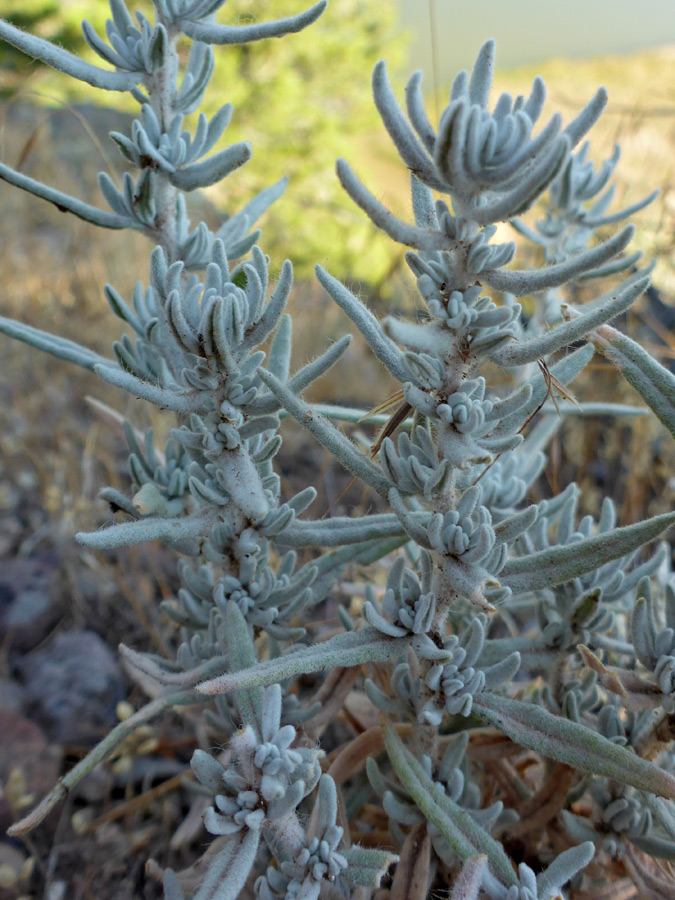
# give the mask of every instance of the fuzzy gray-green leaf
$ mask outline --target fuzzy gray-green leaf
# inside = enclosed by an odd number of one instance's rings
[[[560,546],[556,546],[508,561],[499,574],[500,583],[515,593],[537,590],[561,584],[590,572],[612,560],[618,559],[632,552],[644,544],[656,538],[675,523],[675,513],[666,513],[635,524]]]
[[[489,724],[506,734],[514,741],[547,757],[567,764],[585,773],[606,776],[620,782],[668,799],[675,799],[675,776],[616,743],[610,741],[592,729],[573,721],[551,713],[539,706],[483,691],[474,697],[473,712]]]
[[[284,656],[259,662],[257,665],[235,673],[229,673],[198,685],[197,690],[204,694],[217,694],[255,685],[262,686],[296,675],[321,671],[339,666],[348,667],[370,662],[383,662],[394,658],[405,652],[409,642],[405,639],[386,638],[374,629],[369,627],[357,631],[341,634],[326,641],[289,653]]]

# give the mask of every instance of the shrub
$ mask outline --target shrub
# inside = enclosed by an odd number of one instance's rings
[[[672,434],[675,430],[675,381],[670,373],[607,322],[629,309],[648,284],[649,269],[636,269],[629,225],[598,244],[593,234],[630,216],[653,198],[611,213],[613,156],[597,171],[577,147],[604,109],[603,89],[565,127],[557,114],[533,137],[544,104],[544,84],[536,78],[529,97],[502,95],[489,111],[494,42],[482,46],[471,75],[460,73],[435,131],[424,110],[419,74],[407,84],[407,119],[389,86],[383,62],[373,72],[374,102],[411,178],[414,224],[391,214],[340,160],[337,173],[346,191],[378,227],[403,246],[426,310],[420,321],[377,319],[340,281],[319,266],[316,276],[402,388],[369,415],[383,426],[369,449],[349,438],[335,422],[361,419],[362,411],[309,405],[298,396],[342,355],[351,340],[345,337],[291,376],[291,320],[283,311],[293,283],[290,261],[269,291],[269,265],[252,227],[281,189],[265,190],[213,232],[203,222],[191,229],[184,195],[217,182],[248,161],[252,148],[243,141],[213,152],[233,113],[229,104],[185,131],[182,118],[199,107],[214,66],[214,46],[278,37],[310,25],[326,8],[323,0],[298,17],[230,27],[213,21],[222,0],[155,0],[154,23],[112,0],[107,44],[85,23],[85,39],[112,68],[101,68],[2,22],[0,37],[76,79],[109,91],[129,91],[142,107],[129,135],[110,135],[138,175],[125,174],[121,189],[104,173],[99,183],[110,210],[98,209],[0,164],[0,177],[101,228],[138,230],[153,242],[148,286],[139,281],[129,304],[110,284],[104,290],[114,312],[132,332],[113,344],[113,359],[13,320],[0,319],[2,332],[92,371],[105,381],[168,411],[176,423],[163,450],[127,425],[131,492],[102,491],[123,521],[76,538],[89,548],[115,548],[161,539],[179,553],[182,586],[165,611],[181,630],[172,660],[122,647],[125,663],[154,698],[118,727],[11,832],[18,835],[37,825],[62,796],[138,727],[168,709],[197,704],[204,712],[210,742],[228,746],[218,758],[199,748],[191,759],[194,777],[212,799],[203,821],[214,840],[205,874],[164,872],[166,900],[226,900],[254,892],[258,898],[421,898],[446,890],[454,900],[548,900],[573,878],[576,897],[612,883],[618,867],[646,897],[667,897],[674,881],[656,861],[675,856],[675,778],[669,749],[674,731],[675,593],[665,546],[639,558],[640,549],[675,523],[675,512],[619,527],[610,497],[596,516],[578,517],[576,485],[537,503],[526,502],[563,415],[642,412],[604,403],[576,407],[568,387],[598,349],[615,364]],[[312,486],[284,499],[274,465],[282,415],[295,417],[353,475],[389,504],[387,512],[355,517],[304,517],[316,494]],[[340,627],[310,623],[348,565],[386,561],[389,575],[381,597],[369,581],[361,609],[340,609]],[[540,269],[510,269],[516,245],[495,242],[499,222],[508,222],[545,251]],[[327,728],[357,691],[378,717],[364,730],[350,713],[346,733]],[[561,289],[580,280],[596,282],[619,274],[623,279],[578,309]],[[532,226],[519,218],[548,190],[547,214]],[[181,69],[175,43],[183,36],[193,41],[187,66]],[[534,299],[536,312],[526,322],[516,297]],[[310,688],[301,676],[328,673]]]

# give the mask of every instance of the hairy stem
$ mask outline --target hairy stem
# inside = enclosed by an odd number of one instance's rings
[[[164,64],[148,81],[148,92],[151,104],[160,124],[163,133],[167,132],[174,114],[173,105],[177,89],[178,67],[178,54],[176,48],[177,33],[173,27],[163,22],[158,12],[157,21],[165,25],[168,37],[165,55]],[[178,243],[176,231],[176,202],[178,193],[165,174],[158,172],[156,176],[155,196],[157,205],[157,214],[155,220],[156,241],[165,249],[170,264],[178,258]]]

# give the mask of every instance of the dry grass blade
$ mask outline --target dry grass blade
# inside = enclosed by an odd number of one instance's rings
[[[119,177],[116,169],[103,145],[99,139],[95,131],[82,113],[73,105],[67,102],[62,101],[57,97],[37,91],[29,91],[34,95],[46,99],[52,104],[59,104],[74,116],[82,127],[104,162],[110,176],[117,186],[119,186]]]
[[[477,761],[489,761],[507,756],[520,756],[529,753],[506,736],[492,730],[484,729],[477,729],[471,732],[469,746],[471,759]]]
[[[103,422],[115,431],[120,438],[124,440],[124,429],[125,417],[110,406],[99,399],[90,395],[85,395],[85,402],[90,406]],[[138,428],[132,428],[133,433],[140,446],[144,445],[145,436],[143,431]],[[166,465],[166,461],[164,453],[160,448],[156,447],[154,449],[159,462],[162,466]]]
[[[358,480],[358,476],[354,476],[346,487],[329,507],[325,511],[321,517],[322,520],[328,516],[328,515],[345,496],[350,490],[353,486]]]
[[[558,380],[550,371],[547,364],[543,358],[537,361],[547,386],[547,392],[546,396],[533,415],[535,415],[542,407],[546,400],[550,397],[559,415],[561,415],[553,390],[553,389],[564,399],[574,404],[579,408],[581,408],[576,398],[567,387]],[[529,424],[530,418],[525,424]]]
[[[492,759],[492,764],[489,768],[490,776],[494,783],[494,787],[499,789],[503,795],[504,802],[508,806],[516,808],[523,802],[523,797],[530,797],[531,793],[522,782],[514,765],[506,758]]]
[[[537,362],[544,378],[547,390],[545,396],[518,431],[520,435],[541,410],[548,399],[553,402],[558,416],[562,417],[562,415],[555,396],[554,390],[564,399],[572,403],[580,409],[580,405],[575,397],[550,371],[547,364],[542,357]],[[499,459],[502,454],[500,453],[493,459],[477,477],[473,483],[472,486],[478,482],[494,464]]]
[[[379,433],[375,441],[371,446],[370,451],[370,457],[374,458],[379,451],[384,439],[388,437],[395,432],[398,427],[406,420],[412,408],[409,403],[405,400],[391,416],[387,423],[383,427]]]
[[[373,416],[385,411],[395,404],[403,401],[404,397],[403,391],[400,390],[395,392],[379,404],[370,410],[363,416],[357,420],[360,423],[365,422]]]
[[[378,726],[363,733],[341,749],[328,768],[328,773],[338,785],[365,768],[366,762],[369,757],[375,757],[384,750],[384,744],[381,730]]]
[[[307,721],[305,725],[305,730],[317,736],[324,727],[334,720],[342,708],[348,695],[352,689],[361,672],[360,667],[352,667],[348,668],[337,668],[331,671],[314,698],[322,705],[317,714]]]
[[[380,726],[376,726],[361,734],[341,749],[337,755],[331,760],[327,771],[338,785],[357,774],[364,769],[368,758],[378,756],[384,749],[384,741]],[[396,726],[397,733],[402,737],[408,737],[412,731],[412,725],[405,723]]]
[[[635,848],[628,842],[622,859],[641,896],[653,900],[671,900],[675,894],[675,868],[671,862],[653,858]]]
[[[108,811],[93,821],[88,828],[91,833],[105,823],[118,820],[125,817],[129,814],[145,809],[154,800],[176,789],[185,781],[195,779],[191,771],[187,770],[170,778],[158,785]]]
[[[37,143],[38,137],[42,128],[42,123],[38,123],[29,136],[22,148],[16,163],[14,167],[16,171],[22,171],[29,159],[31,154]]]
[[[520,821],[511,826],[509,830],[509,837],[521,836],[535,830],[543,829],[565,805],[566,797],[575,775],[574,769],[562,763],[558,763],[550,774],[537,794],[525,802],[519,809]]]
[[[396,430],[407,418],[412,408],[410,404],[406,401],[393,413],[387,423],[383,426],[376,439],[371,446],[369,455],[371,459],[375,458],[385,438],[393,434]],[[403,392],[399,391],[368,412],[359,422],[365,421],[371,416],[388,408],[403,397]],[[327,509],[321,518],[325,518],[328,514],[347,493],[359,478],[355,476],[331,506]]]
[[[407,836],[402,849],[391,888],[391,900],[426,900],[429,877],[431,844],[425,823],[413,827]]]

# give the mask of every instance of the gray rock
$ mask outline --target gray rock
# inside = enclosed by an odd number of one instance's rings
[[[58,610],[52,589],[58,570],[58,558],[54,555],[44,554],[39,556],[19,557],[2,561],[0,568],[0,628],[9,646],[14,650],[25,651],[33,649],[46,637],[58,618]]]
[[[87,743],[100,739],[116,722],[115,706],[125,695],[124,679],[114,653],[95,632],[78,630],[60,633],[46,648],[33,652],[20,661],[19,666],[24,678],[24,691],[31,715],[43,728],[50,739],[60,744]]]
[[[0,709],[6,709],[15,712],[19,712],[23,709],[24,701],[23,690],[17,683],[9,679],[0,679]]]

